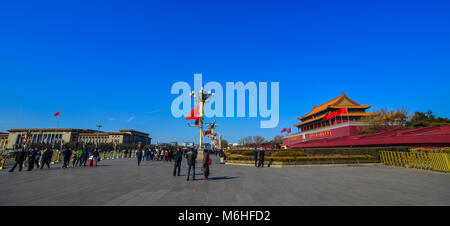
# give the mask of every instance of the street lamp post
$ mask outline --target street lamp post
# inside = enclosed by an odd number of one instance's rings
[[[216,140],[216,135],[218,135],[214,133],[214,129],[219,126],[218,125],[217,123],[216,125],[215,119],[213,122],[208,124],[208,126],[211,131],[211,147],[213,150],[215,146],[214,141],[216,141],[215,138]]]
[[[207,92],[203,90],[202,86],[200,90],[196,95],[194,91],[190,94],[191,98],[193,96],[195,100],[199,105],[199,121],[198,125],[199,129],[200,141],[199,139],[198,159],[201,160],[203,159],[203,149],[202,144],[203,146],[203,134],[204,112],[204,104],[209,102],[208,99],[214,97],[214,93],[210,93],[212,92],[210,91]]]
[[[96,148],[97,152],[98,150],[99,137],[99,133],[101,126],[102,128],[102,125],[98,125],[96,126],[97,128],[97,135]]]

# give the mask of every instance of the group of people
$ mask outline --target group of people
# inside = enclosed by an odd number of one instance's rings
[[[184,157],[187,163],[187,170],[186,179],[188,182],[192,174],[192,180],[195,180],[195,168],[197,156],[197,151],[193,148],[183,148],[163,149],[157,147],[153,149],[145,149],[139,148],[136,152],[137,162],[140,167],[142,160],[146,160],[165,161],[169,162],[174,161],[173,176],[180,176],[181,164]],[[25,164],[28,171],[32,171],[34,167],[41,169],[46,165],[49,169],[55,151],[51,148],[47,148],[42,152],[36,148],[32,148],[30,149],[21,149],[15,153],[15,162],[13,166],[8,172],[14,172],[17,166],[21,172]],[[94,149],[74,150],[72,148],[68,148],[60,152],[63,158],[62,164],[62,168],[69,168],[71,158],[72,160],[72,167],[82,166],[86,166],[87,162],[93,160],[89,164],[89,166],[97,166],[98,161],[100,161],[100,156],[98,150]],[[209,167],[211,164],[210,154],[211,150],[206,150],[203,152],[202,173],[207,181],[209,177]],[[218,152],[212,152],[217,155]],[[128,152],[124,154],[127,156]]]
[[[177,148],[175,149],[165,149],[167,150],[159,149],[150,149],[142,150],[144,149],[139,149],[136,154],[138,166],[140,166],[143,159],[150,160],[155,160],[160,161],[164,160],[169,162],[174,161],[173,176],[180,176],[181,166],[182,161],[184,156],[186,158],[187,164],[187,169],[186,180],[189,181],[192,172],[192,180],[195,180],[195,167],[197,156],[197,151],[192,148],[184,148],[186,149]],[[203,156],[202,170],[206,180],[208,180],[209,176],[209,167],[211,164],[211,160],[209,157],[209,150],[205,150]]]
[[[85,166],[88,162],[88,160],[92,160],[92,166],[97,167],[99,160],[100,162],[100,158],[99,151],[96,149],[87,149],[74,151],[70,148],[67,149],[62,152],[64,157],[63,166],[61,167],[65,168],[69,168],[70,160],[73,153],[72,164],[73,167],[80,166]]]
[[[260,148],[259,152],[258,154],[258,149],[256,148],[255,147],[253,151],[254,161],[255,167],[264,167],[264,162],[265,152],[263,148]]]
[[[32,148],[28,149],[21,149],[15,153],[15,162],[13,166],[8,172],[14,172],[17,166],[20,172],[25,164],[27,167],[27,171],[32,171],[35,165],[37,169],[42,169],[46,164],[49,169],[53,157],[54,151],[52,148],[47,148],[42,152],[36,148]],[[63,163],[62,168],[69,168],[71,158],[73,153],[72,164],[73,167],[80,166],[86,166],[88,159],[93,160],[92,165],[96,167],[99,160],[99,152],[95,149],[86,149],[82,150],[74,151],[70,148],[62,151],[63,159]]]
[[[40,168],[41,170],[46,164],[50,169],[50,165],[53,154],[53,150],[51,149],[47,149],[42,153],[38,149],[34,148],[33,148],[29,150],[22,149],[18,151],[15,155],[15,162],[13,166],[9,171],[10,172],[14,172],[15,168],[18,167],[21,172],[25,162],[26,164],[27,162],[27,171],[29,171],[33,170],[33,169],[36,164],[36,168]]]

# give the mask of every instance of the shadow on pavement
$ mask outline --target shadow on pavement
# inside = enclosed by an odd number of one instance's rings
[[[208,178],[209,181],[220,180],[235,179],[240,177],[231,177],[225,176],[223,177],[214,177]],[[202,179],[198,179],[201,180],[205,180],[203,177]]]

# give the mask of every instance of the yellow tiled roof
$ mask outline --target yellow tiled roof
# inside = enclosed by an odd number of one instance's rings
[[[318,120],[322,120],[322,118],[324,118],[326,114],[323,114],[319,116],[302,122],[294,125],[296,127],[307,124],[311,122],[317,121]],[[375,113],[361,112],[350,112],[349,111],[348,116],[370,116],[374,114]],[[345,114],[341,116],[344,118],[348,115],[346,114]]]
[[[363,109],[372,107],[369,105],[362,105],[354,101],[348,97],[346,96],[344,92],[342,92],[342,95],[322,104],[318,106],[316,106],[307,114],[297,119],[301,120],[315,114],[325,110],[329,108],[340,108],[344,107],[353,108],[361,108]],[[338,105],[340,102],[344,100],[344,99],[348,100],[352,105]]]

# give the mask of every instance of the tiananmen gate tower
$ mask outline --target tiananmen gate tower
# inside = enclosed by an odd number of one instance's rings
[[[294,125],[298,129],[297,133],[288,135],[283,137],[283,145],[289,148],[339,147],[364,146],[389,146],[404,145],[420,147],[425,146],[433,146],[437,147],[450,146],[450,126],[435,126],[422,128],[406,129],[397,129],[375,133],[359,135],[355,135],[357,132],[368,128],[369,124],[361,118],[373,115],[375,113],[365,112],[372,106],[360,104],[351,99],[342,92],[342,95],[313,108],[309,113],[298,118],[301,122]],[[346,109],[347,113],[324,120],[327,115],[340,109]]]

